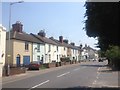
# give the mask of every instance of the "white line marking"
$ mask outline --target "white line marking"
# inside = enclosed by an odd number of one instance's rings
[[[100,71],[100,67],[99,66],[98,71]]]
[[[100,77],[97,76],[96,78],[98,79]]]
[[[96,80],[91,84],[96,84],[97,81]]]
[[[71,72],[67,72],[58,76],[56,77],[61,77],[65,75],[70,73]]]
[[[50,81],[51,80],[47,80],[39,84],[32,87],[31,89],[35,88],[44,84]]]

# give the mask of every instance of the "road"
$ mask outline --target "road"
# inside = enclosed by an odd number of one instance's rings
[[[103,62],[83,62],[79,64],[74,65],[70,65],[62,67],[56,68],[55,70],[50,69],[45,72],[44,71],[44,69],[41,73],[41,71],[31,71],[27,72],[27,74],[22,76],[22,74],[18,80],[18,78],[7,81],[3,80],[2,86],[3,90],[5,90],[5,88],[24,88],[26,90],[33,90],[37,88],[67,88],[97,88],[110,87],[108,88],[114,87],[118,87],[118,72],[116,71],[112,71],[107,68],[106,67],[107,62],[105,61]],[[44,73],[42,73],[43,71]]]

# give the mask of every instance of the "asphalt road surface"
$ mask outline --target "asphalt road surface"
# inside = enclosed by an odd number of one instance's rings
[[[98,62],[96,61],[94,62],[83,62],[79,64],[73,65],[68,65],[63,67],[55,68],[55,71],[54,69],[50,69],[46,71],[47,70],[37,71],[28,71],[27,74],[19,76],[19,78],[13,79],[6,81],[3,78],[2,86],[3,90],[7,90],[6,88],[10,89],[11,88],[17,90],[17,88],[22,88],[26,90],[33,90],[37,88],[39,90],[41,87],[41,90],[44,88],[58,89],[62,88],[63,89],[68,89],[72,88],[73,90],[77,89],[81,89],[87,90],[88,87],[91,90],[94,88],[113,88],[118,89],[118,72],[116,71],[112,71],[107,68],[106,67],[107,61],[102,62]]]

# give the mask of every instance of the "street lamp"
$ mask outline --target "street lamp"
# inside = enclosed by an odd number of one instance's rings
[[[8,56],[7,54],[8,59],[7,72],[7,76],[9,76],[10,72],[9,62],[11,54],[10,56],[10,35],[11,23],[11,7],[13,4],[22,3],[25,1],[19,1],[17,2],[13,2],[9,4],[9,35],[8,39],[9,37],[8,42]]]

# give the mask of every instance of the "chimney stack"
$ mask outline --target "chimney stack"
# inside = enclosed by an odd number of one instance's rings
[[[66,43],[68,44],[68,40],[66,39],[62,41]]]
[[[43,37],[47,36],[46,35],[46,33],[42,30],[37,34]]]
[[[12,28],[14,32],[15,31],[22,33],[23,26],[20,21],[18,21],[14,24],[12,24]]]
[[[48,38],[53,40],[55,38],[52,37],[50,37]]]
[[[75,46],[75,43],[72,42],[71,45]]]
[[[63,42],[63,36],[59,36],[59,40],[62,44]]]

